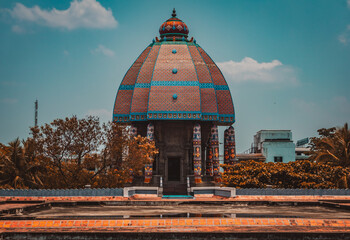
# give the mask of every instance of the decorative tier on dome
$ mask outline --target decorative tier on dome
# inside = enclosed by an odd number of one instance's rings
[[[113,117],[114,121],[119,122],[130,122],[156,120],[185,120],[208,121],[216,122],[219,125],[232,125],[235,121],[235,116],[232,98],[229,88],[221,72],[215,63],[203,49],[194,41],[187,41],[188,32],[188,28],[182,21],[177,18],[174,9],[172,17],[162,24],[160,29],[160,33],[162,40],[153,41],[141,54],[126,73],[119,88],[115,102]]]
[[[162,40],[168,41],[177,40],[187,40],[188,35],[189,31],[187,26],[183,21],[176,17],[176,12],[174,8],[173,10],[172,17],[165,21],[160,27],[159,31],[161,39]]]

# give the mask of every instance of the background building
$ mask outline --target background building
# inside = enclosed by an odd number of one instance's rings
[[[297,148],[292,138],[292,134],[291,130],[260,130],[254,135],[254,139],[251,148],[242,154],[237,154],[237,159],[242,161],[243,160],[254,160],[268,162],[282,162],[286,163],[291,161],[308,159],[310,148],[306,145],[310,142],[308,138],[303,139],[297,142]]]
[[[295,160],[295,145],[292,140],[292,132],[289,130],[260,130],[254,137],[253,148],[255,153],[262,153],[265,157],[267,162],[289,162]]]

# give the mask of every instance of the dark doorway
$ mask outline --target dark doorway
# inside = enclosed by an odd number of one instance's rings
[[[168,160],[168,181],[180,181],[180,157],[169,157]]]

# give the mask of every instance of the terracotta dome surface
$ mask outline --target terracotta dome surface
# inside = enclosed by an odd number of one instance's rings
[[[235,114],[231,94],[228,86],[221,72],[217,66],[207,53],[193,40],[187,40],[188,29],[186,25],[180,20],[184,24],[176,26],[186,26],[187,35],[183,29],[180,37],[169,38],[162,34],[163,25],[175,17],[174,16],[162,24],[160,31],[161,35],[161,40],[153,41],[140,55],[132,65],[124,77],[118,90],[115,102],[113,116],[113,120],[117,122],[150,121],[148,120],[184,120],[213,121],[220,125],[232,125],[235,121]],[[178,33],[176,29],[171,33]]]

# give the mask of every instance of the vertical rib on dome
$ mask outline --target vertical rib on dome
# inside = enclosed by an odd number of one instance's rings
[[[130,113],[132,114],[131,119],[136,119],[138,115],[142,120],[142,115],[145,119],[146,115],[148,106],[148,101],[150,89],[150,85],[152,78],[154,68],[160,47],[159,45],[153,45],[152,49],[149,54],[147,58],[144,62],[137,77],[131,107]]]

